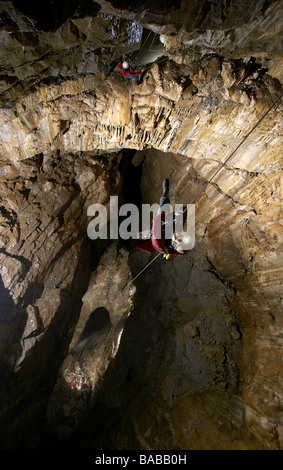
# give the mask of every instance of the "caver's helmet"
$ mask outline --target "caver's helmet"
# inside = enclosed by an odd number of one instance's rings
[[[128,62],[124,61],[123,60],[122,67],[123,65],[123,69],[128,69],[129,67],[129,66]]]
[[[180,243],[179,245],[175,247],[175,250],[179,252],[177,253],[184,254],[185,253],[182,246],[181,245]]]

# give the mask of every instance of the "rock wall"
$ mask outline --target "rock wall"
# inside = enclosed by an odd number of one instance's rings
[[[281,350],[279,334],[281,321],[280,290],[280,276],[277,266],[270,263],[268,273],[260,265],[261,261],[266,266],[268,250],[261,251],[263,237],[259,243],[258,234],[268,233],[260,228],[261,218],[255,209],[235,202],[215,185],[213,197],[202,196],[196,207],[196,214],[205,214],[209,219],[203,233],[199,215],[196,222],[198,237],[194,249],[183,258],[178,258],[168,264],[161,261],[154,263],[135,283],[137,291],[133,298],[134,308],[126,324],[117,358],[108,369],[101,387],[80,431],[82,447],[122,449],[280,449],[280,372]],[[192,165],[178,162],[177,156],[152,150],[139,153],[137,162],[144,160],[141,185],[144,203],[152,203],[157,200],[166,171],[171,170],[172,200],[190,202],[192,197],[203,186]],[[133,249],[128,261],[135,276],[152,258]]]
[[[78,322],[70,345],[69,352],[60,369],[60,373],[50,401],[48,407],[47,417],[51,429],[55,429],[59,437],[63,440],[69,439],[73,432],[81,423],[82,416],[88,406],[88,399],[96,390],[107,369],[109,363],[115,356],[118,350],[121,337],[125,322],[132,309],[132,304],[128,289],[124,290],[128,281],[129,271],[127,250],[119,250],[117,244],[112,244],[102,257],[96,272],[92,272],[87,291],[82,299],[83,304]]]
[[[38,421],[42,420],[40,409],[45,407],[56,378],[58,368],[65,357],[82,304],[82,297],[87,288],[90,274],[105,247],[101,240],[94,247],[86,236],[87,224],[87,209],[94,198],[102,203],[108,204],[109,193],[119,191],[120,181],[112,157],[95,158],[83,154],[74,160],[72,155],[61,156],[60,152],[52,156],[40,155],[20,162],[15,170],[2,178],[1,185],[2,202],[1,207],[2,226],[0,255],[1,259],[1,400],[2,404],[1,423],[1,441],[18,446],[19,420],[21,429],[20,445],[30,446],[32,442],[36,443],[39,436],[37,431]],[[21,420],[26,414],[31,422]],[[17,417],[11,421],[11,414]]]
[[[277,102],[209,185],[205,185],[282,92],[282,58],[281,31],[282,2],[196,2],[132,3],[97,1],[72,2],[72,9],[51,9],[49,17],[18,2],[0,2],[2,58],[0,130],[1,242],[1,352],[2,448],[28,448],[76,444],[80,447],[126,449],[251,449],[256,448],[279,449],[282,444],[280,365],[281,357],[282,213],[281,174],[282,98]],[[160,260],[135,282],[136,292],[123,289],[151,258],[126,244],[90,241],[87,236],[87,209],[91,203],[108,204],[110,195],[120,195],[120,201],[137,202],[136,196],[127,189],[140,185],[142,203],[158,202],[163,178],[170,177],[172,202],[190,203],[196,198],[196,247],[184,257],[163,265]],[[141,43],[131,36],[135,21],[161,35],[165,55],[144,72],[141,84],[125,82],[116,65],[125,53],[137,51]]]

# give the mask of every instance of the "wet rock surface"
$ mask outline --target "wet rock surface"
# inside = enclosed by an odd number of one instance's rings
[[[282,78],[282,2],[145,2],[99,1],[95,2],[47,2],[32,10],[30,2],[0,2],[1,19],[0,136],[0,174],[1,352],[0,419],[1,449],[22,449],[70,447],[96,449],[280,449],[282,445],[280,365],[281,361],[282,293],[282,98],[256,127],[258,121],[280,95]],[[87,235],[88,207],[94,203],[109,205],[110,195],[118,195],[120,203],[158,203],[163,179],[170,178],[170,202],[188,204],[196,198],[196,244],[192,251],[167,263],[160,258],[129,287],[128,283],[153,259],[123,240],[90,240]],[[123,56],[139,52],[142,26],[162,36],[163,56],[144,72],[141,84],[124,81],[117,64]],[[238,150],[210,183],[206,184],[238,145]],[[251,135],[240,145],[244,137],[256,126]]]

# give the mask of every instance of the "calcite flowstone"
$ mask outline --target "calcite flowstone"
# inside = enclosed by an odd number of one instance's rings
[[[132,2],[127,11],[120,1],[99,0],[92,5],[64,9],[50,19],[37,9],[32,17],[9,2],[0,2],[2,15],[0,100],[1,282],[1,344],[1,439],[5,448],[33,448],[39,444],[44,447],[45,425],[50,424],[52,439],[75,439],[77,447],[160,449],[279,449],[282,445],[281,409],[282,389],[280,381],[282,310],[282,33],[282,2],[167,2],[163,4]],[[167,264],[160,259],[132,286],[132,292],[122,290],[151,260],[149,255],[124,247],[87,239],[87,209],[92,202],[108,205],[111,194],[123,197],[132,186],[141,187],[141,203],[158,203],[164,177],[170,177],[172,203],[196,203],[196,245],[192,252]],[[145,71],[141,85],[124,81],[117,65],[123,54],[139,49],[137,44],[130,44],[126,26],[135,20],[163,37],[164,56]],[[136,181],[122,174],[136,150],[132,163],[137,171]],[[44,418],[48,403],[48,424]]]

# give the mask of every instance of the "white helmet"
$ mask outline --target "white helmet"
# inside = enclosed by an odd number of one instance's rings
[[[124,61],[122,64],[122,65],[124,69],[128,69],[129,67],[129,66],[128,62]]]
[[[176,248],[175,246],[176,252],[177,250],[180,254],[184,254],[185,252],[183,249],[182,245],[180,243]]]

